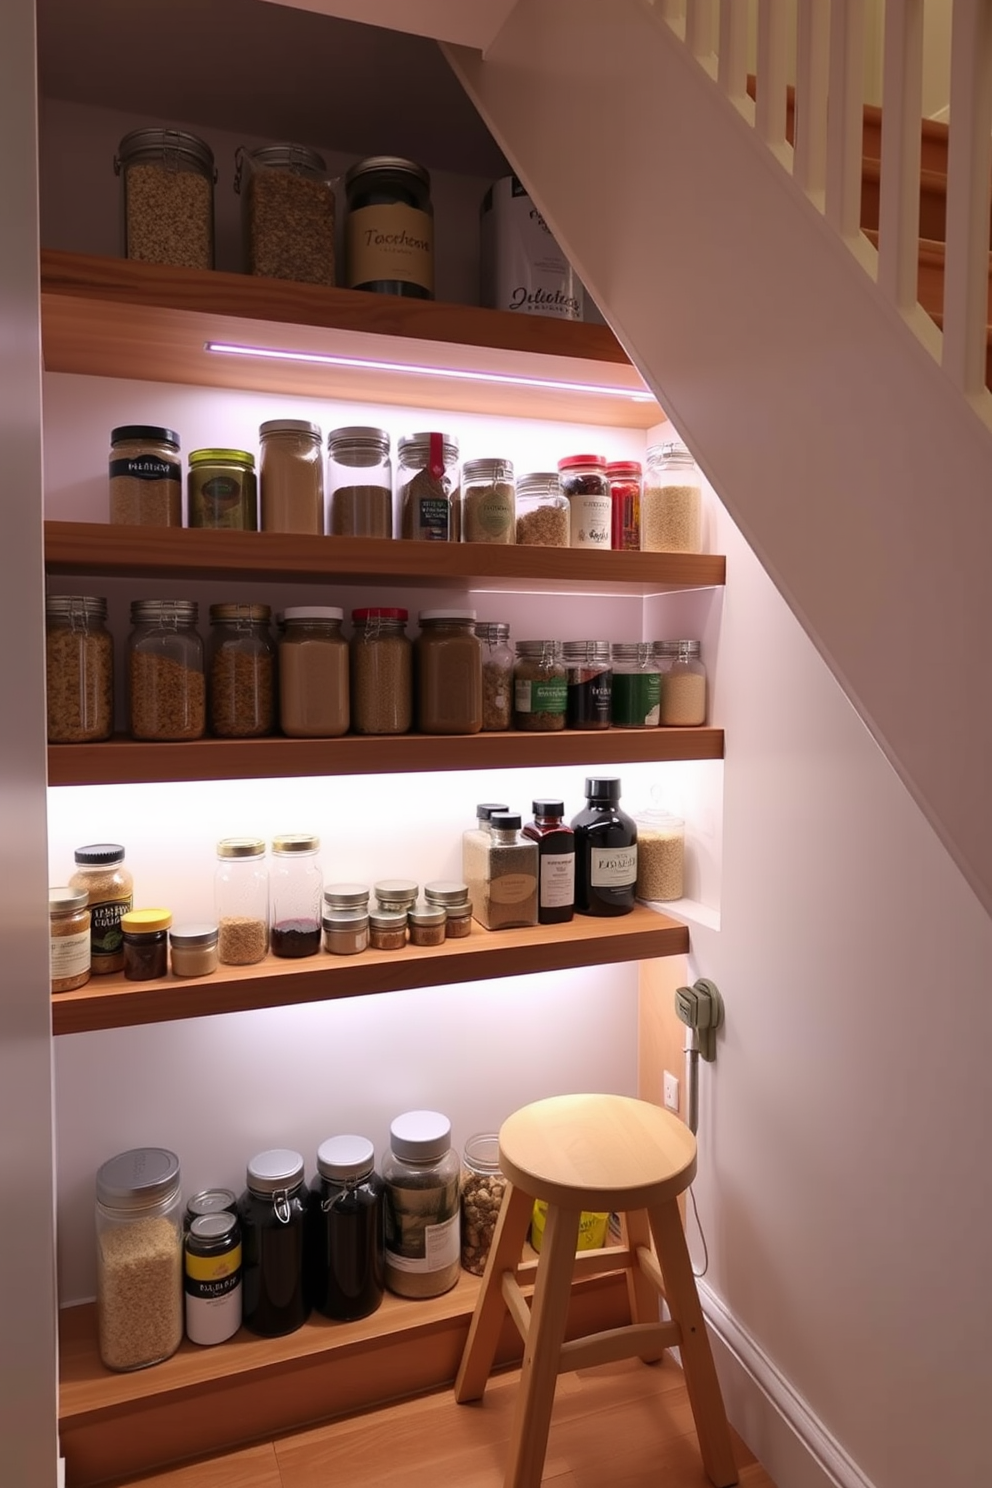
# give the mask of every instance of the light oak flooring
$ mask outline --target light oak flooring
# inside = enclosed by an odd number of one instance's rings
[[[493,1376],[482,1403],[457,1406],[449,1389],[225,1455],[127,1481],[148,1488],[410,1488],[415,1483],[442,1483],[447,1488],[501,1488],[519,1370]],[[560,1376],[542,1483],[561,1488],[706,1488],[681,1370],[667,1355],[662,1363],[648,1367],[634,1360]],[[734,1433],[741,1488],[775,1488],[773,1482]]]

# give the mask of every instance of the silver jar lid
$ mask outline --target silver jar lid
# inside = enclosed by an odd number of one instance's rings
[[[376,464],[390,452],[390,436],[388,431],[374,426],[346,426],[330,431],[327,436],[327,446],[329,454],[342,463],[358,466]]]
[[[649,642],[613,642],[611,646],[611,658],[618,660],[634,661],[646,663],[652,659],[653,643]]]
[[[171,945],[186,948],[211,948],[217,945],[219,937],[219,928],[216,923],[206,922],[188,923],[172,927],[169,932]]]
[[[608,662],[610,658],[610,643],[606,641],[564,641],[563,646],[563,655],[566,660],[593,662]]]
[[[214,1188],[196,1192],[186,1201],[186,1212],[191,1220],[228,1212],[233,1214],[236,1209],[237,1199],[233,1191],[225,1188]]]
[[[457,436],[446,433],[433,434],[430,430],[401,436],[397,446],[399,457],[407,463],[419,462],[424,463],[429,458],[432,439],[439,438],[442,443],[442,457],[446,466],[457,463],[459,456],[459,446]]]
[[[475,633],[480,640],[491,644],[509,640],[510,626],[505,622],[483,621],[475,621]]]
[[[648,464],[671,463],[691,467],[695,465],[692,454],[684,444],[678,441],[667,441],[647,447],[646,460]]]
[[[451,1129],[450,1121],[441,1113],[428,1110],[415,1110],[403,1114],[394,1119],[390,1127],[390,1144],[393,1152],[398,1158],[416,1162],[435,1161],[444,1156],[450,1147]]]
[[[340,607],[330,606],[295,606],[286,608],[283,612],[283,622],[288,625],[294,622],[319,621],[343,621],[344,613]]]
[[[405,930],[408,922],[408,915],[406,909],[401,911],[389,909],[377,909],[369,912],[369,924],[372,929],[387,931]]]
[[[291,1149],[270,1149],[254,1156],[247,1165],[247,1186],[253,1194],[266,1197],[294,1188],[302,1182],[304,1175],[304,1161],[302,1155]]]
[[[516,493],[518,497],[543,497],[563,506],[567,504],[567,499],[561,491],[559,472],[530,472],[519,476],[516,485]]]
[[[408,919],[411,924],[423,926],[437,926],[443,924],[447,917],[447,911],[444,904],[425,902],[420,902],[411,907],[408,913]]]
[[[260,425],[259,434],[261,439],[273,434],[288,433],[303,433],[321,439],[322,433],[320,426],[307,420],[285,419],[277,419],[264,422]]]
[[[368,927],[369,915],[367,908],[329,909],[325,907],[322,917],[322,925],[325,930],[332,931],[360,931]]]
[[[182,160],[189,161],[214,176],[214,159],[212,151],[205,141],[188,132],[174,129],[149,127],[132,130],[121,139],[115,161],[115,170],[119,173],[121,167],[143,161],[149,161],[165,156],[167,161],[171,155],[177,164]]]
[[[477,611],[471,609],[433,609],[418,612],[418,624],[431,623],[437,621],[446,621],[469,622],[475,623]]]
[[[68,886],[49,886],[49,906],[50,914],[58,916],[73,914],[86,907],[89,901],[89,890],[73,888]]]
[[[45,600],[47,617],[54,618],[85,619],[105,620],[107,615],[107,598],[94,596],[48,595]]]
[[[355,1181],[369,1174],[374,1166],[374,1146],[369,1139],[359,1135],[345,1134],[329,1138],[320,1144],[316,1156],[317,1167],[321,1176],[332,1181],[343,1182]]]
[[[189,1234],[195,1242],[216,1243],[232,1235],[238,1224],[238,1218],[234,1213],[222,1211],[198,1215],[190,1221]]]
[[[465,462],[462,468],[463,483],[512,483],[514,478],[514,470],[512,462],[504,459],[479,459]]]
[[[209,616],[211,624],[220,623],[269,623],[271,619],[271,607],[265,604],[253,603],[219,603],[209,605]]]
[[[104,1162],[96,1173],[96,1195],[99,1202],[109,1208],[134,1211],[167,1198],[180,1187],[180,1166],[178,1156],[170,1150],[156,1147],[142,1147],[128,1150]]]
[[[416,901],[420,886],[415,881],[399,879],[379,880],[374,885],[374,893],[379,901],[399,902],[403,900]]]
[[[196,601],[173,599],[146,599],[132,601],[130,606],[131,620],[133,624],[141,624],[167,622],[183,626],[195,626],[198,618],[198,605]]]
[[[367,907],[371,893],[366,885],[352,883],[336,883],[325,886],[323,897],[326,910],[362,909]]]
[[[325,175],[327,170],[325,159],[315,150],[309,147],[293,143],[277,143],[243,151],[253,165],[288,169],[303,173],[312,173],[318,175]]]
[[[552,661],[560,659],[562,655],[562,642],[555,640],[548,639],[544,640],[524,640],[516,642],[515,648],[518,656],[530,659],[545,658]]]
[[[365,158],[350,167],[345,175],[345,188],[349,188],[364,175],[379,172],[393,172],[412,176],[430,189],[430,175],[426,168],[405,158],[382,155]]]
[[[469,891],[467,885],[459,881],[435,880],[425,884],[424,889],[425,900],[436,905],[456,907],[469,904]]]

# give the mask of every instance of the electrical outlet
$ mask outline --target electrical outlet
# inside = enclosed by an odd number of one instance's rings
[[[665,1108],[678,1115],[679,1109],[679,1079],[669,1071],[665,1070],[663,1076],[663,1100]]]

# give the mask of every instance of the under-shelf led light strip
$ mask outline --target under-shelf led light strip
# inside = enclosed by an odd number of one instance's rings
[[[323,365],[343,368],[418,375],[456,380],[526,387],[549,391],[616,397],[639,403],[649,403],[655,401],[652,393],[613,386],[579,383],[514,374],[400,363],[322,353],[286,350],[207,341],[204,348],[209,352],[225,355]]]

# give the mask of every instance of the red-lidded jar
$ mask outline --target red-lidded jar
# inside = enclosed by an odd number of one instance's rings
[[[558,463],[559,477],[562,490],[570,503],[570,547],[608,549],[611,545],[612,509],[605,456],[592,454],[580,454],[562,458]]]
[[[639,461],[617,461],[607,465],[606,473],[610,491],[612,513],[611,540],[613,550],[638,551],[640,547],[640,509],[642,485],[642,468]]]

